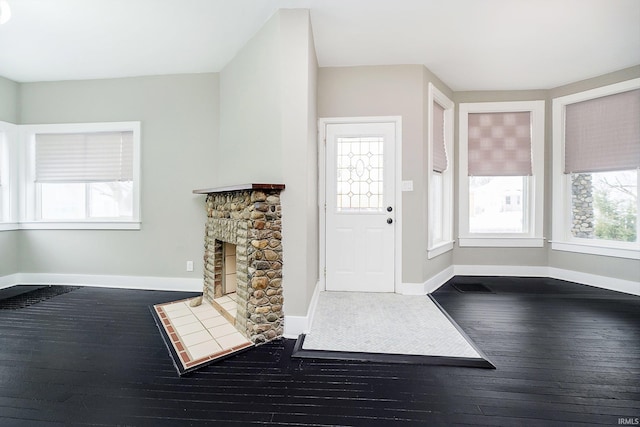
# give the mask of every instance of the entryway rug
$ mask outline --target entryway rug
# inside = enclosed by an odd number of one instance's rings
[[[201,305],[191,307],[191,298],[154,305],[150,307],[153,318],[169,351],[170,356],[180,376],[210,364],[224,359],[245,350],[252,348],[254,344],[238,331],[228,317],[219,311],[209,301],[203,300]]]
[[[299,337],[293,357],[320,358],[396,363],[434,364],[443,365],[496,368],[436,301],[429,296],[410,296],[388,293],[321,292],[319,297],[309,334]]]

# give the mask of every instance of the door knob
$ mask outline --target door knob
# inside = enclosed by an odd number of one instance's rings
[[[387,222],[388,224],[392,224],[393,223],[393,219],[391,218],[387,218]]]
[[[392,212],[393,208],[390,206],[388,206],[387,209],[388,212]]]

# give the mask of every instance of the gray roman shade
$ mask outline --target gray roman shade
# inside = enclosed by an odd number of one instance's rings
[[[640,89],[629,91],[566,105],[565,110],[565,173],[581,173],[623,170],[640,168]]]
[[[133,181],[133,131],[124,131],[122,132],[108,132],[61,134],[36,134],[35,165],[36,182],[46,183],[59,182],[100,182]]]
[[[437,103],[433,101],[433,138],[432,142],[433,144],[432,148],[433,160],[433,170],[440,173],[444,172],[448,166],[447,156],[445,144],[444,129],[444,115],[445,111],[444,108]]]
[[[532,176],[531,125],[531,112],[499,112],[497,113],[468,113],[468,176]]]

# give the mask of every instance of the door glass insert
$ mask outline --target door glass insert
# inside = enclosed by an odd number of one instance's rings
[[[375,212],[382,211],[383,207],[383,146],[384,138],[380,136],[369,136],[365,137],[336,137],[337,166],[337,200],[336,209],[341,212]]]

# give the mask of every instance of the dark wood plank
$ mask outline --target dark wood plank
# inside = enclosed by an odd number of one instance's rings
[[[357,426],[426,425],[617,425],[619,418],[640,417],[640,298],[555,280],[506,278],[460,278],[453,280],[480,281],[492,289],[493,293],[458,292],[447,284],[435,293],[435,298],[496,365],[496,370],[439,366],[369,363],[352,361],[297,359],[290,358],[295,340],[278,340],[179,378],[149,312],[148,305],[194,296],[190,293],[83,288],[22,309],[0,311],[0,426],[50,426],[83,424],[161,426],[192,425],[352,425]]]

